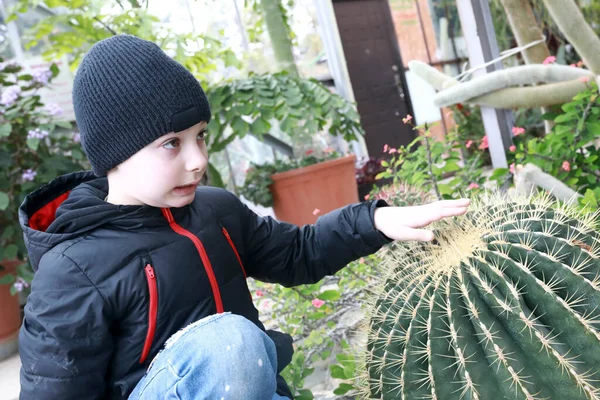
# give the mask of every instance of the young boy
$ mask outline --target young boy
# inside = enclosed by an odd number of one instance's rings
[[[246,284],[246,277],[292,286],[317,281],[340,270],[351,261],[374,252],[392,240],[433,240],[433,233],[419,228],[444,217],[464,214],[469,200],[439,202],[419,207],[395,208],[381,201],[350,205],[323,216],[314,226],[299,227],[257,216],[227,190],[197,186],[207,169],[206,128],[211,116],[206,96],[192,75],[152,43],[124,34],[97,43],[85,57],[74,79],[73,98],[76,118],[81,134],[81,144],[94,170],[62,176],[26,197],[19,214],[35,275],[20,334],[21,378],[21,399],[272,399],[293,398],[280,373],[291,360],[293,349],[291,336],[264,329]]]

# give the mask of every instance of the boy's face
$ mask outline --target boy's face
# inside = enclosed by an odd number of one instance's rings
[[[193,202],[195,195],[195,189],[206,171],[208,163],[208,155],[204,139],[207,123],[201,122],[183,131],[168,133],[145,147],[109,173],[109,201],[118,204],[139,205],[144,204],[156,207],[181,207]]]

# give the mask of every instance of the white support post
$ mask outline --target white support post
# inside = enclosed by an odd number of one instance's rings
[[[23,47],[21,43],[20,37],[17,26],[15,21],[10,21],[12,22],[5,23],[7,28],[7,35],[14,55],[17,62],[22,62],[24,59],[24,54]],[[0,14],[5,22],[6,21],[8,17],[3,0],[0,0]]]
[[[498,49],[489,8],[488,0],[457,0],[456,3],[463,32],[466,41],[471,67],[476,66],[492,60],[498,56]],[[508,168],[505,151],[511,144],[512,113],[507,110],[503,110],[486,107],[480,107],[485,131],[487,135],[493,168]],[[480,69],[473,74],[480,75],[503,68],[499,62],[488,67],[488,71]]]

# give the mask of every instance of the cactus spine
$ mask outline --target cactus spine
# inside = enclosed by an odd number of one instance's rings
[[[597,214],[585,214],[570,206],[559,206],[545,197],[529,198],[505,197],[487,194],[473,204],[467,216],[439,225],[438,243],[432,244],[419,243],[387,249],[382,266],[385,272],[380,289],[372,298],[367,347],[364,358],[363,394],[365,398],[392,399],[486,400],[491,399],[551,399],[556,400],[600,399],[600,238]]]

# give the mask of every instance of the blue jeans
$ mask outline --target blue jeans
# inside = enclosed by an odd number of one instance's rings
[[[128,400],[176,399],[187,400],[205,399],[228,400],[267,400],[288,398],[276,394],[276,380],[277,362],[275,344],[260,328],[244,317],[229,313],[223,313],[204,318],[190,325],[173,335],[166,343],[164,348],[153,360],[145,376],[136,386]]]

